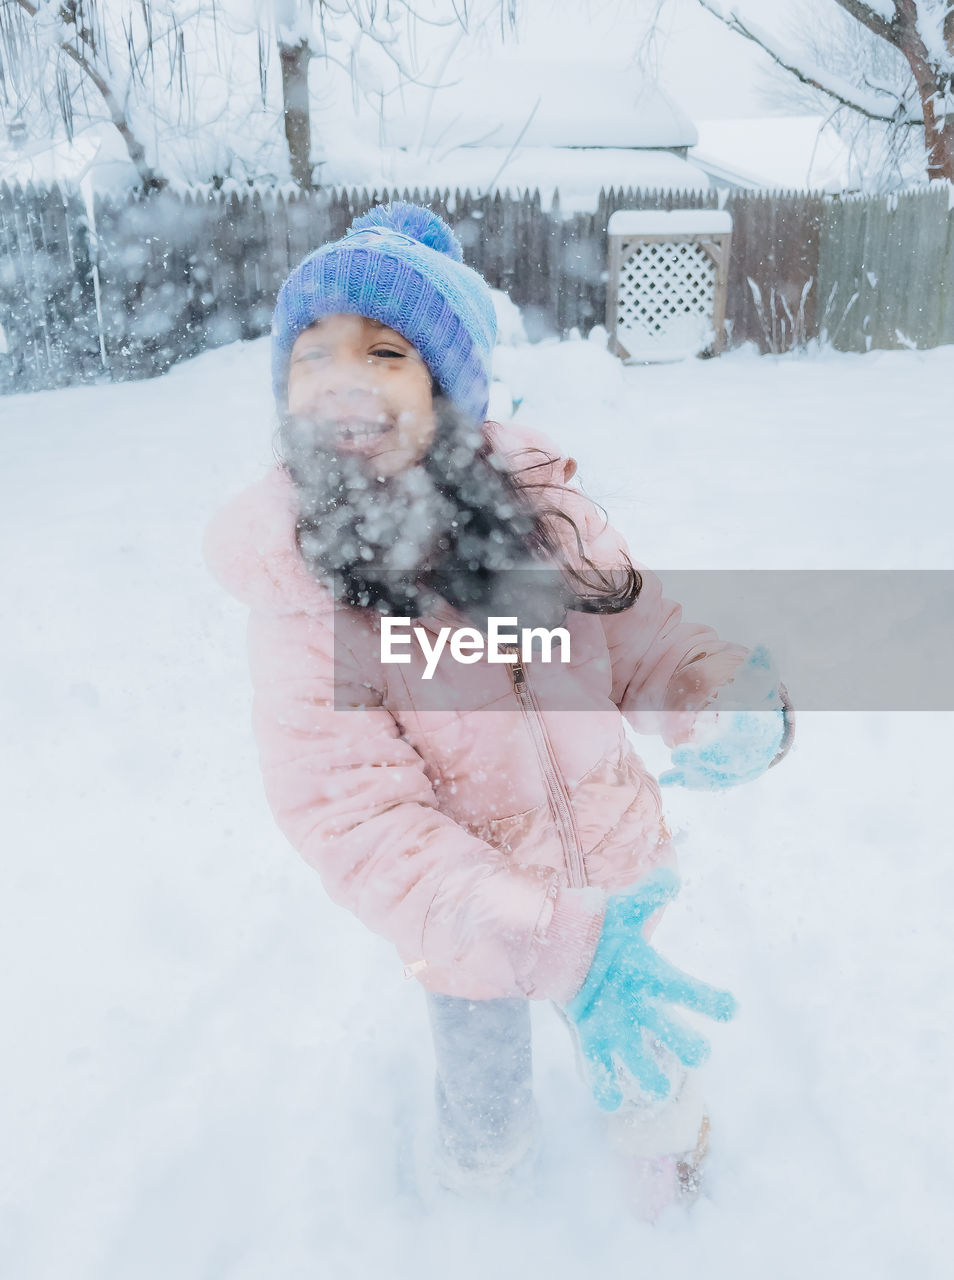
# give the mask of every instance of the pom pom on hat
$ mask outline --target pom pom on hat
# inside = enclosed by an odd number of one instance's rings
[[[404,202],[397,202],[386,205],[375,206],[366,214],[354,219],[347,236],[362,230],[377,228],[394,231],[444,254],[456,262],[463,262],[463,252],[459,241],[453,231],[440,216],[428,208]]]
[[[489,396],[492,351],[496,338],[496,318],[490,288],[479,274],[464,264],[460,242],[446,222],[430,209],[405,202],[377,206],[355,219],[345,236],[312,252],[295,268],[280,290],[272,322],[272,374],[274,395],[280,411],[287,405],[288,366],[292,347],[299,334],[321,317],[338,313],[362,315],[391,327],[416,346],[443,393],[477,422],[485,418]]]

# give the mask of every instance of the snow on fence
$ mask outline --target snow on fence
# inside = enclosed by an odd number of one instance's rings
[[[267,334],[275,295],[288,272],[312,247],[344,232],[353,217],[379,200],[402,198],[428,203],[451,222],[464,245],[465,259],[522,307],[530,338],[603,324],[606,309],[608,220],[619,209],[717,208],[716,194],[609,190],[593,212],[562,216],[558,197],[545,209],[538,194],[478,196],[458,191],[277,191],[271,188],[167,190],[115,200],[98,199],[90,210],[75,191],[0,185],[0,388],[8,392],[152,376],[209,347]],[[730,345],[753,340],[763,352],[785,350],[818,336],[845,350],[954,343],[954,222],[945,185],[890,198],[844,198],[802,193],[732,192],[724,204],[734,220],[727,289],[726,324]]]

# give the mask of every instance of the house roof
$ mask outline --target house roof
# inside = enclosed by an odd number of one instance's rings
[[[518,140],[525,147],[673,148],[691,146],[697,141],[695,127],[675,102],[636,67],[601,61],[549,61],[500,57],[470,64],[456,84],[431,91],[416,89],[406,95],[406,110],[386,122],[386,143],[410,150],[436,149],[441,155],[456,146],[490,146],[508,149]]]
[[[689,154],[690,160],[712,178],[715,184],[744,188],[839,190],[851,186],[855,177],[850,150],[821,116],[779,116],[747,119],[714,119],[698,121],[699,141]]]
[[[510,155],[505,148],[461,147],[430,161],[426,152],[411,152],[393,148],[374,157],[359,157],[343,148],[330,152],[324,180],[334,185],[387,187],[468,189],[475,194],[509,190],[514,194],[538,188],[546,205],[558,188],[562,212],[591,211],[597,207],[600,189],[612,187],[706,191],[712,186],[707,175],[699,168],[669,151],[607,148],[583,149],[520,145]]]
[[[80,187],[88,195],[122,192],[137,184],[139,175],[118,132],[111,124],[104,122],[86,127],[76,134],[71,143],[64,139],[32,143],[21,152],[0,147],[0,180],[11,184],[32,182],[39,186],[57,183]]]

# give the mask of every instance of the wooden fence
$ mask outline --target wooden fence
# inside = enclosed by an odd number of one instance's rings
[[[428,203],[451,222],[464,246],[465,260],[521,306],[530,338],[578,329],[585,334],[605,316],[608,216],[618,208],[716,207],[717,195],[617,190],[602,193],[596,211],[562,216],[558,197],[545,209],[538,193],[473,197],[469,192],[345,191],[285,195],[268,188],[228,194],[206,189],[180,194],[168,191],[95,202],[91,227],[86,208],[75,191],[0,186],[0,388],[9,392],[152,376],[207,348],[267,334],[276,293],[289,270],[316,245],[343,234],[353,217],[379,200],[402,198]],[[732,193],[725,204],[735,219],[726,316],[731,344],[754,341],[763,352],[782,351],[817,338],[846,350],[954,343],[954,213],[950,212],[946,183],[893,198],[844,198],[802,193]]]
[[[954,208],[949,208],[951,187],[939,182],[928,189],[894,196],[862,199],[855,197],[831,203],[819,257],[817,294],[820,311],[819,332],[840,349],[856,351],[902,347],[926,348],[954,342]]]
[[[50,190],[0,186],[0,387],[7,392],[61,386],[102,373],[94,281],[85,205],[77,192],[61,192],[56,184]]]

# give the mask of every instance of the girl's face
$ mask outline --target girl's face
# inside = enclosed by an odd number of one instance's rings
[[[372,461],[375,474],[389,477],[414,465],[429,451],[436,429],[431,376],[418,350],[397,332],[378,322],[358,315],[334,314],[318,320],[299,335],[291,351],[288,386],[288,412],[313,421],[319,433],[318,442],[335,452],[355,454]]]

